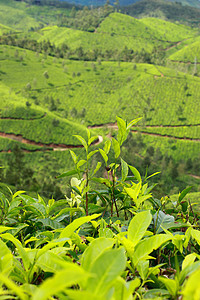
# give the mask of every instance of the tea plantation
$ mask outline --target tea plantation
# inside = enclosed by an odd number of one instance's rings
[[[200,32],[198,26],[190,27],[176,22],[172,23],[161,18],[153,18],[160,10],[137,19],[121,13],[117,2],[111,7],[108,2],[102,7],[76,7],[64,1],[1,0],[0,5],[0,256],[0,299],[33,300],[48,300],[52,299],[67,300],[134,300],[145,299],[198,300],[200,296],[199,282],[200,274],[199,196],[200,164],[200,85],[199,48]],[[184,13],[184,24],[194,24]],[[171,9],[182,5],[170,3]]]
[[[135,19],[129,16],[121,14],[106,6],[98,11],[85,9],[75,11],[70,8],[28,5],[21,2],[9,0],[1,3],[2,11],[0,44],[0,139],[1,159],[7,161],[16,147],[22,148],[24,163],[34,168],[36,174],[42,168],[44,174],[45,164],[42,158],[46,152],[50,160],[57,161],[57,172],[64,171],[65,166],[71,167],[67,148],[82,147],[80,141],[73,136],[79,134],[85,138],[87,127],[95,137],[94,144],[107,140],[116,135],[116,115],[129,121],[134,117],[143,117],[130,134],[128,140],[122,150],[130,163],[134,162],[144,175],[147,165],[150,173],[156,169],[165,172],[161,176],[162,188],[167,193],[173,193],[188,185],[194,185],[194,191],[198,191],[198,179],[191,175],[199,175],[198,166],[200,135],[199,129],[200,123],[199,108],[200,86],[198,58],[198,51],[199,29],[154,18]],[[175,178],[167,185],[163,183],[168,179],[165,164],[172,172],[172,166],[176,167]],[[6,176],[8,165],[2,170],[3,178]],[[74,149],[79,156],[83,149]],[[61,189],[66,190],[65,185],[61,183]],[[183,64],[184,60],[192,64]],[[26,22],[26,30],[23,29]]]

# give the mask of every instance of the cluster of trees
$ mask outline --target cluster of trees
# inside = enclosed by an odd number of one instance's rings
[[[110,60],[130,62],[131,61],[143,63],[155,64],[164,64],[165,60],[165,52],[160,48],[154,48],[151,53],[143,49],[140,51],[135,51],[132,49],[128,49],[126,46],[122,49],[108,49],[104,51],[98,48],[96,48],[86,51],[80,46],[73,50],[65,43],[58,47],[53,44],[48,40],[40,42],[37,42],[36,40],[25,38],[21,38],[21,39],[14,35],[9,35],[0,37],[0,44],[3,44],[15,46],[22,48],[27,49],[34,51],[38,53],[42,53],[59,58],[65,58],[79,60],[92,61],[101,59],[104,60]],[[15,57],[18,58],[18,55]]]
[[[19,38],[15,35],[9,35],[5,36],[1,36],[0,39],[0,44],[16,46],[24,49],[28,49],[34,51],[38,53],[46,53],[44,54],[63,58],[66,54],[67,50],[69,49],[67,45],[65,44],[64,43],[61,47],[57,47],[49,41],[48,40],[46,41],[38,42],[35,40],[27,38]]]
[[[19,190],[22,189],[28,190],[35,193],[38,193],[45,197],[50,198],[53,196],[57,199],[62,198],[63,195],[56,179],[55,178],[58,174],[56,170],[58,169],[58,164],[57,160],[47,153],[44,153],[41,157],[39,161],[40,165],[39,169],[36,171],[32,168],[26,163],[24,154],[20,147],[17,145],[12,148],[12,153],[8,154],[10,157],[5,157],[4,161],[0,163],[1,166],[0,171],[0,181],[14,187]]]
[[[95,30],[99,25],[110,13],[114,11],[113,7],[109,5],[105,5],[105,6],[93,9],[89,8],[86,5],[81,11],[80,9],[76,9],[74,5],[70,13],[70,17],[64,16],[62,17],[60,21],[59,26],[70,27],[85,31],[94,32]]]

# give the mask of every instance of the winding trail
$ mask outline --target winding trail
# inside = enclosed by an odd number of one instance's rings
[[[47,143],[36,142],[32,140],[25,138],[21,135],[19,134],[0,132],[0,137],[5,138],[6,138],[17,141],[25,145],[25,144],[29,145],[38,146],[42,148],[32,149],[21,149],[25,152],[47,151],[65,151],[69,149],[78,148],[83,148],[83,146],[81,145],[77,145],[58,143],[60,144],[53,143],[45,144]],[[200,138],[178,137],[170,135],[151,132],[147,132],[143,130],[131,130],[132,133],[140,133],[144,135],[174,139],[175,140],[179,140],[196,142],[200,142]],[[89,129],[92,129],[105,128],[117,130],[118,129],[116,121],[115,123],[111,123],[103,124],[88,126]],[[179,125],[150,125],[144,126],[147,128],[158,128],[163,127],[167,128],[174,127],[185,127],[200,126],[200,124],[191,124],[183,125],[177,124]],[[97,145],[103,142],[103,137],[100,135],[98,135],[98,140],[94,141],[91,145]],[[9,150],[0,150],[0,152],[11,152],[10,148]],[[112,138],[113,137],[109,134],[108,133],[108,138]],[[137,126],[139,127],[143,128],[145,127],[143,126]]]
[[[186,39],[181,41],[175,42],[175,44],[164,49],[162,50],[167,51],[181,44],[183,41],[187,40],[189,39]]]
[[[164,134],[163,135],[159,133],[148,132],[140,130],[131,130],[132,133],[140,133],[144,135],[156,136],[157,137],[169,138],[177,140],[186,140],[196,142],[200,142],[200,139],[184,137],[178,137],[170,135]],[[189,127],[196,126],[200,126],[200,124],[194,124],[196,125],[189,124],[187,125],[149,125],[145,126],[145,127],[150,128],[159,128],[166,127],[164,128],[177,127],[185,127],[185,126]],[[92,129],[105,128],[111,128],[115,130],[118,128],[117,125],[117,123],[106,123],[108,124],[104,124],[89,126],[88,128]],[[136,126],[138,127],[142,127],[144,128],[144,126]]]
[[[83,146],[81,145],[75,145],[67,144],[69,145],[63,144],[59,144],[51,143],[47,144],[39,142],[36,142],[25,138],[21,135],[16,135],[12,133],[10,133],[0,132],[0,137],[7,138],[20,142],[23,144],[34,145],[34,146],[45,147],[42,149],[29,149],[31,150],[25,149],[21,149],[26,152],[46,151],[64,151],[68,149],[77,148],[83,148]],[[97,145],[103,142],[103,137],[99,135],[98,138],[98,140],[93,142],[92,145]],[[9,150],[5,151],[0,151],[1,152],[12,152]]]
[[[132,129],[132,133],[140,133],[144,135],[148,135],[157,137],[170,138],[176,140],[192,141],[193,142],[200,142],[200,139],[193,138],[183,137],[178,137],[170,135],[164,134],[163,135],[158,133],[152,133],[143,131],[133,130]]]
[[[145,126],[141,125],[137,125],[137,127],[146,128],[170,128],[187,127],[196,127],[200,126],[200,123],[195,123],[197,124],[187,124],[181,125],[183,124],[167,125],[168,124],[162,125],[147,125]],[[113,123],[110,123],[94,125],[88,126],[89,129],[107,128],[109,128],[118,129],[117,124],[117,122]]]
[[[189,64],[187,65],[191,64],[195,65],[193,64],[199,65],[200,63],[200,62],[196,62],[186,61],[180,61],[174,60],[170,60],[171,62],[176,63]]]
[[[192,174],[190,174],[188,175],[196,179],[200,179],[200,176]]]
[[[45,113],[42,115],[37,117],[29,118],[30,117],[24,118],[20,118],[8,117],[4,117],[0,116],[0,120],[26,120],[30,121],[28,120],[32,121],[42,119],[48,114],[46,113]]]

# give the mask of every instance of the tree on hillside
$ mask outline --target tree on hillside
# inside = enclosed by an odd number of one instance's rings
[[[15,186],[18,189],[27,189],[29,190],[33,188],[34,189],[37,184],[36,180],[32,178],[34,173],[34,172],[31,168],[27,166],[25,161],[24,158],[24,154],[21,149],[18,145],[15,145],[9,158],[7,161],[6,170],[5,182],[8,184]]]
[[[75,6],[73,6],[70,13],[70,17],[73,18],[76,16],[76,10]]]
[[[63,197],[63,193],[61,191],[60,187],[59,187],[56,179],[55,178],[55,177],[60,174],[55,170],[58,170],[58,162],[55,157],[53,157],[49,154],[48,153],[44,153],[44,155],[39,159],[40,166],[38,171],[35,175],[36,179],[40,184],[40,186],[38,190],[39,194],[46,197],[50,199],[51,198],[58,199],[62,197]]]
[[[47,80],[49,77],[48,70],[47,72],[46,70],[43,74],[43,75]]]

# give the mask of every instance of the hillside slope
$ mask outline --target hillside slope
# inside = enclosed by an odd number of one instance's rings
[[[67,57],[79,59],[84,59],[84,53],[87,53],[86,57],[90,59],[90,60],[100,58],[116,60],[119,59],[123,60],[125,56],[132,55],[132,56],[129,60],[133,59],[133,55],[139,53],[150,53],[159,49],[163,49],[164,50],[181,42],[190,39],[195,38],[198,33],[198,29],[193,29],[184,25],[170,23],[170,22],[153,18],[147,18],[139,20],[129,16],[118,13],[112,13],[104,19],[94,32],[88,32],[65,27],[51,26],[46,27],[40,30],[21,35],[22,38],[35,40],[39,43],[45,41],[55,45],[63,49],[67,47]],[[144,61],[145,62],[149,61],[147,57]],[[75,55],[73,55],[72,51],[75,51]],[[139,57],[136,61],[140,61]]]
[[[193,63],[200,63],[200,50],[199,52],[200,46],[200,37],[198,37],[195,42],[191,43],[192,44],[187,45],[180,50],[176,52],[169,57],[170,60],[179,62],[183,62],[188,63],[186,62]]]
[[[72,144],[76,141],[71,135],[79,132],[84,135],[84,127],[77,127],[76,123],[82,123],[88,126],[100,125],[105,126],[111,122],[115,122],[116,114],[130,121],[133,115],[137,117],[143,116],[142,127],[136,129],[155,138],[164,136],[180,140],[180,142],[186,138],[185,143],[191,150],[184,155],[188,156],[193,148],[194,156],[198,155],[200,131],[199,123],[200,115],[199,101],[200,93],[200,78],[183,74],[164,67],[145,64],[122,63],[112,62],[102,62],[98,64],[93,62],[73,61],[48,57],[44,59],[43,54],[36,56],[34,52],[4,45],[0,52],[1,66],[1,81],[2,87],[0,128],[1,132],[19,134],[28,139],[43,143]],[[9,97],[11,86],[13,94]],[[18,59],[23,54],[23,61]],[[16,58],[16,51],[19,52]],[[13,102],[11,106],[10,98]],[[179,157],[177,152],[175,156]]]

